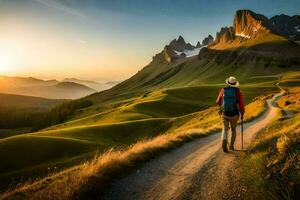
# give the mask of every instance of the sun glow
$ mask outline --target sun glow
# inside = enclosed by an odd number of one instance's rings
[[[14,63],[14,57],[12,53],[10,52],[6,52],[1,49],[0,52],[0,73],[6,73],[10,71]]]
[[[13,69],[20,59],[19,56],[20,47],[17,45],[17,41],[12,39],[8,37],[4,37],[0,39],[0,73],[4,74],[15,71]]]

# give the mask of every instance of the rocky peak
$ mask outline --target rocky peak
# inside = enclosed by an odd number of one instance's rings
[[[208,45],[212,44],[214,40],[213,36],[209,35],[208,37],[204,38],[203,42],[202,40],[202,45]]]
[[[294,37],[298,35],[300,35],[300,15],[290,16],[282,14],[281,15],[277,15],[271,18],[270,17],[270,22],[272,25],[275,33],[288,37],[292,39]]]
[[[257,14],[252,11],[248,10],[238,10],[235,15],[234,20],[234,31],[236,36],[241,37],[248,38],[246,39],[254,38],[266,32],[270,32],[272,29],[272,25],[268,19],[268,18],[263,15]]]
[[[184,51],[189,50],[195,50],[193,49],[197,48],[189,43],[186,43],[183,37],[179,35],[178,39],[174,39],[169,43],[170,44],[165,46],[163,51],[153,57],[153,61],[162,61],[168,63],[170,63],[179,58],[185,57],[186,55],[184,52]]]
[[[200,48],[202,46],[199,40],[196,45],[196,48]]]
[[[183,37],[181,36],[179,36],[178,39],[175,39],[170,42],[169,46],[174,50],[182,52],[182,51],[187,50],[193,50],[195,47],[189,43],[186,43]]]
[[[177,40],[178,44],[179,43],[185,44],[185,42],[184,38],[180,35]]]
[[[213,43],[228,43],[234,40],[235,39],[235,35],[234,28],[232,27],[222,27],[220,31],[221,32],[217,32],[215,42]]]

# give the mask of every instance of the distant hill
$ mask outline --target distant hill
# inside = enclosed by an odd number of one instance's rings
[[[100,91],[108,89],[115,85],[119,83],[118,81],[111,81],[103,83],[97,82],[95,81],[83,80],[75,78],[67,78],[62,81],[64,82],[72,82],[84,85],[98,91]]]
[[[56,80],[44,80],[38,79],[31,77],[16,77],[0,76],[0,91],[12,89],[11,88],[21,87],[36,86],[34,85],[47,86],[56,84],[59,82]]]
[[[67,100],[54,100],[36,97],[18,95],[6,94],[0,94],[0,139],[11,136],[21,134],[26,132],[30,132],[32,129],[41,118],[41,117],[52,109],[62,104],[67,102]]]
[[[64,102],[66,102],[66,100],[60,99],[62,100],[56,99],[49,99],[36,97],[19,95],[7,94],[1,94],[0,92],[0,107],[10,107],[24,109],[29,109],[27,108],[34,109],[50,109]]]
[[[97,91],[83,84],[78,83],[74,82],[60,82],[56,80],[43,80],[30,77],[12,77],[0,76],[0,93],[5,93],[22,95],[29,96],[41,97],[53,99],[75,99],[83,97],[91,94]]]
[[[95,92],[97,92],[96,91],[86,86],[77,83],[69,82],[60,82],[58,83],[53,85],[45,86],[41,86],[39,85],[35,86],[18,88],[14,90],[17,94],[28,95],[53,99],[75,99],[83,97],[91,94]]]
[[[62,81],[65,82],[72,82],[77,83],[77,82],[89,84],[100,84],[98,82],[87,80],[83,80],[75,78],[66,78]]]
[[[104,84],[108,85],[115,85],[120,83],[120,81],[109,81]]]

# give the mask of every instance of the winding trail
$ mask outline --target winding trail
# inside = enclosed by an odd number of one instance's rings
[[[166,153],[148,162],[140,169],[134,171],[123,178],[114,182],[110,188],[104,194],[100,199],[119,200],[129,200],[142,199],[152,200],[195,199],[238,199],[242,198],[243,192],[246,188],[239,184],[238,175],[235,169],[235,163],[240,155],[241,147],[239,132],[236,141],[236,151],[231,151],[226,154],[222,152],[221,148],[220,132],[208,136],[186,144],[179,148]],[[260,117],[248,123],[244,124],[244,148],[247,148],[258,132],[259,132],[276,118],[276,114],[281,110],[277,106],[276,102],[285,91],[281,90],[281,93],[276,95],[271,99],[267,100],[267,109]]]

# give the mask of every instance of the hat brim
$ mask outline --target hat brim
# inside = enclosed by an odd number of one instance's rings
[[[232,87],[238,87],[239,86],[239,82],[237,80],[236,83],[234,84],[229,83],[229,81],[230,80],[226,79],[226,84]]]

